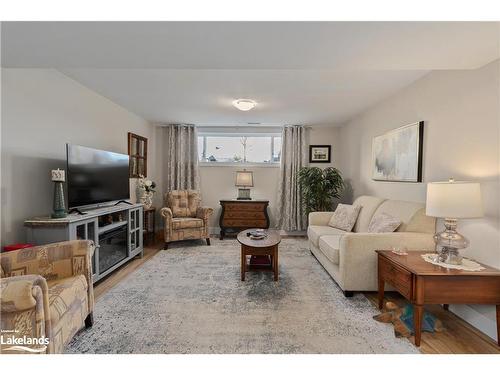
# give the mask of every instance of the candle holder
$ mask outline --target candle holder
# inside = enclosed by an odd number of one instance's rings
[[[65,204],[64,189],[63,185],[65,181],[65,171],[58,169],[57,170],[51,170],[52,180],[54,183],[53,209],[53,213],[51,215],[52,218],[65,218],[67,215]]]

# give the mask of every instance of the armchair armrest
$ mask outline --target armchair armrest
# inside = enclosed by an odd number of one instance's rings
[[[206,222],[213,212],[213,209],[209,207],[199,207],[197,208],[196,217],[202,219]]]
[[[164,239],[165,243],[171,242],[170,241],[172,237],[172,222],[173,214],[171,208],[167,207],[163,207],[160,211],[161,216],[164,218]]]
[[[165,218],[166,219],[171,219],[173,216],[172,210],[168,207],[163,207],[160,211],[161,216]]]
[[[47,307],[48,305],[48,288],[46,280],[42,277],[38,275],[24,275],[22,276],[14,276],[0,279],[0,311],[3,313],[7,313],[18,312],[30,309],[35,308],[37,303],[36,296],[40,291],[47,300]]]
[[[327,226],[333,214],[333,212],[311,212],[308,217],[308,221],[309,225]]]
[[[26,336],[36,338],[50,338],[51,327],[47,281],[42,276],[36,275],[24,275],[4,278],[0,279],[0,303],[1,329],[8,331],[13,331],[13,337],[19,337]],[[11,345],[2,345],[1,351],[9,353],[8,347]]]

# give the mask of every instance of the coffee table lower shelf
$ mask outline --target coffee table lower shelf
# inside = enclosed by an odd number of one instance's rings
[[[274,281],[278,281],[279,276],[278,273],[279,266],[278,263],[278,245],[268,247],[264,248],[257,248],[241,244],[241,280],[245,282],[245,273],[251,271],[255,271],[274,272]],[[250,264],[247,259],[247,256],[266,256],[266,255],[270,256],[271,260],[271,265]]]

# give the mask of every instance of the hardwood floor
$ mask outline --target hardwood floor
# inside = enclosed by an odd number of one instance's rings
[[[441,305],[425,305],[425,309],[441,320],[445,329],[443,332],[430,333],[426,332],[422,332],[420,351],[426,354],[500,354],[500,350],[495,341],[472,326],[468,323],[451,312],[444,310]],[[404,298],[396,292],[385,292],[385,300],[394,302],[401,305],[406,302]],[[364,292],[365,296],[376,306],[378,305],[377,292]],[[413,336],[411,340],[413,343]]]
[[[445,311],[440,305],[426,305],[425,309],[429,311],[442,321],[446,331],[435,333],[422,332],[422,337],[420,351],[426,354],[500,354],[500,349],[493,340],[466,322],[449,311]],[[145,263],[149,261],[162,249],[163,242],[159,240],[156,244],[145,247],[143,258],[136,258],[126,264],[115,272],[97,283],[94,287],[94,294],[97,302],[104,294]],[[386,292],[386,300],[390,300],[396,303],[403,303],[405,299],[395,292]],[[376,306],[377,304],[377,292],[363,293]]]

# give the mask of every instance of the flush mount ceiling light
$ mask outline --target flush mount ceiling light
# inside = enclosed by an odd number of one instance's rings
[[[248,111],[254,108],[257,104],[255,101],[248,99],[238,99],[232,102],[233,106],[242,111]]]

